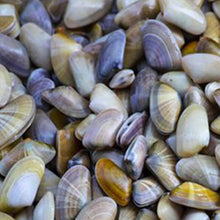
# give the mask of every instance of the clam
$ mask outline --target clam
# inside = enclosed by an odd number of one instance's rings
[[[142,27],[142,33],[143,45],[147,62],[149,66],[161,72],[164,72],[176,70],[180,70],[181,68],[181,52],[176,41],[174,36],[170,30],[166,25],[159,21],[155,20],[148,20]]]
[[[193,82],[192,81],[185,72],[179,71],[175,71],[171,72],[168,72],[162,75],[160,79],[160,82],[164,83],[170,86],[174,89],[183,97],[187,90],[192,86],[193,86]]]
[[[23,95],[14,100],[4,107],[4,108],[0,109],[0,119],[1,123],[0,134],[0,144],[1,148],[8,145],[16,140],[23,135],[23,134],[28,128],[31,124],[34,118],[35,112],[35,105],[34,101],[31,96],[27,95]]]
[[[116,15],[113,11],[112,12],[106,15],[103,19],[98,22],[99,25],[101,29],[102,35],[104,34],[108,34],[118,29],[119,29],[118,25],[116,25],[114,20]]]
[[[93,42],[97,40],[103,36],[103,33],[102,28],[100,24],[101,23],[96,22],[98,23],[94,23],[91,28],[90,35],[91,35],[90,40]]]
[[[161,11],[163,16],[166,21],[176,26],[189,33],[194,35],[198,35],[204,32],[206,28],[206,20],[204,15],[200,9],[191,1],[181,0],[174,0],[176,1],[170,0],[159,0],[160,6]]]
[[[123,67],[123,61],[126,42],[126,36],[123,30],[119,29],[111,33],[110,34],[103,46],[98,57],[98,58],[96,66],[96,77],[98,82],[106,82],[114,75],[116,70],[124,68]]]
[[[209,144],[206,148],[202,148],[204,149],[200,152],[203,154],[211,156],[215,156],[215,149],[220,142],[219,136],[215,135],[214,133],[210,132],[210,137]]]
[[[114,200],[108,197],[100,197],[88,203],[80,212],[75,219],[78,220],[92,220],[90,219],[97,220],[103,220],[101,219],[110,220],[114,220],[116,216],[117,212],[117,205]]]
[[[55,107],[60,111],[66,115],[75,118],[84,118],[89,115],[90,112],[88,104],[88,101],[78,94],[72,87],[68,86],[59,86],[54,89],[45,91],[42,93],[42,97],[45,101],[49,103]]]
[[[85,134],[82,141],[84,147],[85,147],[90,150],[100,150],[108,147],[112,147],[114,146],[117,133],[123,121],[123,115],[118,110],[114,109],[109,109],[98,114],[97,116],[91,123],[86,130]]]
[[[23,9],[20,15],[20,20],[22,24],[29,23],[29,22],[34,23],[40,27],[44,30],[49,34],[52,34],[53,30],[50,18],[44,6],[40,0],[29,0]]]
[[[139,1],[137,0],[118,0],[116,1],[117,7],[117,8],[119,11],[123,9],[124,8],[125,8],[130,5],[133,4],[133,3]]]
[[[205,38],[201,38],[198,44],[197,51],[199,53],[206,53],[215,55],[220,56],[220,47],[219,43],[217,43],[211,39],[204,37]]]
[[[220,89],[220,83],[218,82],[210,82],[212,83],[208,83],[205,88],[205,94],[209,101],[213,104],[217,103],[215,101],[214,94],[217,89]]]
[[[131,108],[132,112],[141,112],[147,110],[149,103],[151,89],[156,83],[157,79],[157,75],[156,71],[155,71],[149,67],[147,67],[143,69],[137,74],[135,79],[131,86],[130,98]]]
[[[1,86],[0,95],[0,108],[6,105],[8,102],[10,98],[12,91],[12,79],[9,73],[6,68],[2,65],[0,63],[0,82]]]
[[[218,106],[219,108],[220,104],[220,89],[216,89],[214,92],[213,97],[214,95],[214,99],[216,103]]]
[[[200,84],[202,83],[206,83],[214,81],[219,81],[220,79],[220,78],[218,70],[220,67],[220,61],[219,56],[214,55],[210,54],[200,53],[195,53],[197,54],[192,54],[184,56],[182,59],[182,66],[185,72],[191,77],[194,82]]]
[[[135,220],[137,215],[138,211],[137,207],[131,203],[129,204],[125,207],[119,207],[118,218],[118,220]]]
[[[124,7],[121,11],[119,11],[115,18],[115,23],[120,26],[121,26],[126,29],[128,28],[132,25],[141,20],[148,18],[155,18],[156,16],[159,12],[159,4],[157,0],[139,0],[141,1],[137,1],[132,4],[128,5],[125,9]]]
[[[206,210],[214,210],[219,209],[220,203],[220,199],[219,194],[207,188],[195,183],[189,182],[184,182],[171,192],[170,199],[172,202],[189,207]]]
[[[210,128],[212,132],[214,132],[216,134],[220,135],[220,116],[218,116],[211,124]]]
[[[15,215],[15,219],[18,220],[33,220],[33,211],[34,207],[32,206],[30,206],[24,209],[20,212]]]
[[[181,99],[177,91],[175,90],[171,87],[166,84],[162,83],[158,83],[153,86],[151,90],[150,101],[150,110],[151,118],[154,124],[157,128],[160,133],[165,134],[169,134],[173,132],[175,128],[181,109]]]
[[[104,0],[97,0],[96,2],[92,2],[89,0],[85,0],[83,4],[80,0],[70,0],[67,5],[66,11],[64,17],[64,21],[65,25],[69,28],[76,28],[85,26],[90,24],[98,20],[104,16],[106,14],[107,14],[111,7],[113,2],[113,0],[106,1]],[[77,13],[72,13],[73,11],[77,11]]]
[[[216,0],[217,1],[213,2],[212,6],[213,10],[219,19],[220,17],[220,1]]]
[[[5,179],[1,190],[0,201],[0,210],[11,214],[19,211],[23,208],[27,206],[31,206],[33,202],[37,192],[39,185],[44,173],[44,162],[38,157],[34,156],[30,156],[24,158],[16,163],[10,170]]]
[[[127,118],[127,112],[121,101],[113,91],[103,84],[101,83],[97,83],[99,84],[96,84],[94,89],[92,93],[91,92],[89,108],[94,112],[97,114],[109,109],[115,109],[119,111],[123,114],[125,119]]]
[[[56,152],[54,148],[52,146],[45,144],[41,142],[34,141],[28,138],[21,142],[13,148],[4,156],[0,162],[0,171],[1,175],[6,176],[8,172],[14,164],[23,158],[31,155],[40,157],[44,162],[46,164],[50,162],[55,156]]]
[[[220,218],[220,211],[218,210],[214,212],[212,216],[212,220],[219,220]]]
[[[96,178],[100,186],[105,193],[116,201],[119,205],[124,206],[125,206],[129,203],[130,199],[132,183],[131,179],[128,177],[126,175],[117,165],[110,160],[108,159],[100,159],[96,164],[95,168],[95,172]]]
[[[88,97],[92,91],[96,83],[95,74],[95,61],[94,57],[90,54],[86,53],[82,51],[78,51],[73,53],[69,59],[70,68],[72,73],[75,87],[81,96]]]
[[[180,159],[176,165],[176,172],[179,177],[183,180],[186,181],[190,181],[201,184],[202,185],[206,187],[215,191],[217,191],[220,186],[220,171],[218,167],[218,165],[214,157],[199,154],[192,157]]]
[[[133,189],[132,191],[133,201],[137,207],[145,207],[155,203],[155,202],[159,200],[159,198],[163,195],[164,191],[163,187],[153,178],[151,177],[145,177],[145,178],[137,180],[138,181],[133,182]]]
[[[2,34],[0,34],[0,48],[1,52],[0,57],[0,64],[4,65],[8,70],[22,77],[26,77],[29,75],[30,67],[30,63],[29,59],[28,54],[24,46],[18,41],[12,38]],[[16,60],[16,63],[12,61]]]
[[[219,143],[216,147],[214,153],[215,151],[215,157],[218,164],[220,167],[220,147]]]
[[[180,184],[181,184],[181,181],[176,174],[175,168],[177,161],[177,159],[175,155],[167,145],[162,141],[157,141],[150,149],[148,152],[148,156],[146,160],[146,165],[160,181],[165,188],[170,191],[172,190]]]
[[[196,41],[192,41],[190,42],[183,47],[182,51],[182,55],[184,56],[189,54],[193,54],[197,52],[197,50],[198,42]]]
[[[141,135],[138,135],[131,143],[126,152],[124,158],[124,160],[126,171],[128,174],[128,176],[134,180],[136,180],[141,176],[144,165],[145,158],[147,154],[147,142],[145,137]]]
[[[169,200],[169,194],[164,194],[161,198],[158,203],[157,210],[158,218],[159,216],[160,220],[179,220],[183,219],[181,217],[183,213],[183,207],[174,203]]]
[[[186,220],[210,220],[210,219],[208,215],[205,211],[194,209],[192,209],[188,208],[185,212],[183,218],[181,219]]]
[[[16,220],[7,214],[2,212],[0,212],[0,213],[0,219],[3,220]]]
[[[53,194],[51,192],[47,192],[41,199],[36,206],[33,213],[33,220],[40,220],[38,219],[47,220],[54,220],[55,212],[55,203]]]
[[[73,79],[70,69],[68,60],[73,52],[80,51],[82,48],[82,46],[66,35],[59,33],[52,35],[51,42],[51,58],[52,66],[56,75],[61,83],[74,86]]]
[[[10,4],[0,4],[0,33],[7,35],[11,37],[15,38],[19,35],[20,31],[20,26],[16,9],[14,5]]]
[[[178,158],[178,156],[176,146],[176,133],[171,134],[166,140],[166,143],[175,154]]]
[[[56,198],[56,219],[58,220],[62,220],[66,219],[67,220],[74,219],[79,212],[91,199],[91,177],[88,169],[85,167],[81,165],[76,165],[78,166],[71,167],[62,177],[60,181],[57,189]]]
[[[136,218],[136,220],[158,220],[158,217],[157,216],[152,210],[144,208],[145,209],[140,209],[140,210]]]
[[[98,183],[94,174],[92,177],[92,196],[93,200],[97,199],[97,198],[105,196],[104,192],[103,192]]]
[[[38,67],[39,67],[43,68],[47,70],[51,70],[52,66],[51,65],[50,50],[51,36],[45,31],[35,24],[33,23],[27,23],[22,26],[21,31],[19,38],[21,42],[26,48],[30,57],[31,61]]]
[[[115,89],[114,91],[115,93],[118,97],[122,103],[124,107],[128,113],[129,115],[131,111],[130,100],[130,88],[125,88],[127,89]]]
[[[186,108],[181,115],[177,125],[176,140],[177,154],[181,157],[189,157],[194,155],[200,151],[206,146],[209,144],[209,137],[210,139],[208,120],[206,111],[204,107],[200,105],[196,104],[192,104]]]

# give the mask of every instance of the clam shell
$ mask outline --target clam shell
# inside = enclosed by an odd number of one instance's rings
[[[215,133],[216,134],[220,135],[220,116],[218,117],[212,122],[210,127],[211,131]]]
[[[215,55],[220,56],[220,47],[219,43],[217,43],[211,39],[204,37],[202,38],[201,38],[198,44],[197,48],[197,52],[200,53],[206,53]]]
[[[105,193],[112,198],[121,206],[125,206],[129,203],[130,199],[132,183],[131,179],[128,177],[126,175],[117,165],[110,160],[108,159],[100,159],[96,164],[95,168],[95,172],[96,178],[100,186]]]
[[[126,171],[128,174],[128,176],[134,180],[136,180],[141,176],[144,165],[145,158],[147,154],[147,142],[145,137],[141,135],[139,135],[132,141],[125,154],[124,158],[124,162],[126,170]]]
[[[102,27],[101,27],[100,23],[94,23],[91,28],[90,35],[91,35],[90,40],[93,42],[102,37],[103,35]]]
[[[13,148],[1,159],[0,164],[0,171],[1,175],[6,176],[8,172],[14,164],[25,157],[33,155],[33,156],[37,156],[41,158],[44,162],[46,164],[50,162],[55,156],[56,152],[54,148],[52,146],[45,144],[41,142],[34,141],[28,138],[21,142]]]
[[[216,135],[210,132],[210,138],[208,147],[202,149],[201,153],[207,155],[211,156],[215,156],[215,148],[216,148],[219,143],[220,145],[220,140],[219,136]]]
[[[131,111],[130,100],[130,88],[125,88],[127,89],[115,89],[114,91],[115,93],[118,97],[122,103],[124,107],[128,113],[129,115]]]
[[[114,220],[116,216],[117,212],[117,205],[114,200],[108,197],[100,197],[88,203],[80,212],[75,219],[78,220],[92,220],[90,219],[97,220],[103,220],[101,219],[110,220]]]
[[[118,29],[119,29],[118,25],[116,25],[114,20],[116,15],[113,11],[112,12],[108,14],[98,23],[100,26],[102,34],[108,34]]]
[[[184,46],[182,50],[182,54],[183,56],[196,53],[198,49],[197,46],[198,48],[198,42],[196,41],[192,41],[190,42]]]
[[[220,145],[218,144],[215,149],[214,154],[215,152],[215,157],[218,164],[220,167]]]
[[[88,169],[80,164],[69,169],[62,177],[60,181],[57,189],[56,198],[56,219],[59,220],[67,220],[74,219],[79,212],[91,199],[91,177]]]
[[[164,72],[181,69],[181,52],[176,41],[174,36],[170,30],[166,25],[159,21],[155,20],[148,20],[142,27],[142,33],[143,43],[145,54],[146,60],[149,66],[161,72]]]
[[[189,207],[196,208],[196,209],[213,210],[219,209],[220,203],[220,199],[219,194],[215,192],[198,184],[190,182],[184,182],[184,183],[180,185],[175,189],[172,191],[170,197],[169,197],[172,202]]]
[[[44,162],[38,157],[34,156],[30,156],[22,159],[17,162],[10,170],[5,179],[1,190],[0,201],[0,210],[11,214],[19,211],[23,208],[27,206],[31,206],[33,202],[37,192],[39,185],[44,173]]]
[[[220,211],[218,210],[214,212],[212,216],[212,220],[219,220],[220,218]]]
[[[117,7],[117,8],[119,11],[123,9],[124,8],[125,8],[133,3],[139,1],[137,0],[118,0],[116,1]]]
[[[218,18],[220,18],[220,1],[216,0],[217,1],[213,2],[212,7],[213,11],[214,11]]]
[[[0,212],[0,213],[0,219],[3,220],[16,220],[7,214],[2,212]]]
[[[92,178],[92,196],[93,200],[97,199],[97,198],[105,196],[104,192],[102,190],[98,184],[97,180],[96,179],[95,175],[93,175]]]
[[[192,1],[180,0],[174,0],[176,1],[170,0],[159,0],[160,6],[161,11],[165,20],[170,23],[193,35],[198,35],[204,32],[206,28],[206,21],[205,17],[200,9]]]
[[[117,110],[113,109],[109,109],[98,114],[97,116],[91,123],[88,127],[82,140],[83,146],[90,150],[100,150],[109,147],[113,147],[115,143],[116,135],[123,121],[123,115]]]
[[[216,89],[214,92],[213,97],[214,95],[214,99],[216,103],[218,106],[219,108],[220,104],[220,89]]]
[[[185,212],[184,215],[182,219],[185,220],[210,220],[209,216],[207,215],[209,214],[205,214],[207,213],[201,210],[193,209],[188,208]]]
[[[55,212],[55,203],[53,194],[51,192],[47,192],[41,199],[36,206],[33,213],[33,220],[40,220],[38,219],[45,220],[54,220]]]
[[[177,159],[175,155],[166,144],[162,141],[158,141],[152,146],[148,152],[148,156],[146,160],[146,165],[160,181],[165,188],[170,191],[174,189],[176,187],[181,184],[181,181],[176,174],[175,168],[177,161]]]
[[[119,207],[118,220],[135,220],[137,215],[138,211],[137,207],[131,203],[128,206],[124,207]]]
[[[19,38],[21,43],[25,46],[27,50],[31,60],[37,67],[39,67],[43,68],[47,70],[51,70],[52,68],[50,54],[50,52],[51,36],[45,31],[35,24],[33,23],[27,23],[22,26],[21,31]]]
[[[28,207],[22,210],[22,211],[15,215],[15,219],[18,220],[33,220],[33,211],[34,207],[33,206],[29,206],[31,207]]]
[[[189,157],[194,155],[200,151],[203,148],[209,144],[209,140],[210,136],[209,129],[207,114],[205,109],[203,106],[196,104],[192,104],[186,108],[181,115],[177,125],[176,139],[176,143],[178,156],[183,157]]]
[[[213,104],[217,103],[215,102],[214,93],[217,89],[220,89],[220,83],[218,82],[210,82],[212,83],[208,83],[205,88],[205,94],[209,101]]]
[[[136,218],[136,220],[158,220],[158,218],[156,214],[152,211],[149,209],[147,209],[143,208],[145,209],[140,209],[140,210]]]
[[[105,42],[99,54],[96,66],[96,77],[98,82],[107,82],[114,74],[116,70],[124,68],[123,67],[123,61],[125,48],[126,40],[126,36],[123,30],[119,29],[111,33]]]
[[[60,111],[66,115],[75,118],[84,118],[89,115],[90,112],[88,104],[88,101],[78,94],[72,87],[68,86],[59,86],[54,89],[45,91],[42,93],[42,97],[45,101],[49,103],[55,107]]]
[[[153,86],[151,90],[150,101],[150,110],[151,118],[154,124],[158,130],[161,134],[168,134],[172,133],[175,129],[176,124],[181,110],[181,99],[179,95],[176,90],[175,90],[171,87],[163,83],[158,83]]]
[[[51,42],[51,58],[52,66],[56,75],[61,83],[72,86],[74,85],[73,80],[73,78],[70,69],[68,60],[73,52],[80,51],[82,48],[82,46],[66,35],[59,33],[52,35]]]
[[[44,30],[49,34],[52,34],[53,30],[50,18],[44,6],[41,1],[37,0],[29,0],[23,9],[20,15],[20,20],[22,24],[29,23],[29,22],[34,23],[40,27]]]
[[[175,154],[178,158],[178,156],[176,146],[176,133],[171,134],[166,140],[166,143]]]
[[[8,70],[22,77],[26,77],[29,75],[30,67],[30,63],[29,59],[28,54],[24,46],[18,41],[5,35],[1,34],[0,35],[0,48],[1,52],[0,57],[0,63],[5,66]],[[16,60],[16,63],[13,61]]]
[[[159,198],[163,195],[164,191],[163,187],[153,178],[151,177],[145,177],[145,178],[137,180],[138,181],[133,182],[133,192],[132,190],[133,201],[137,207],[145,207],[155,203]]]
[[[113,1],[113,0],[106,1],[104,0],[97,0],[96,2],[92,2],[89,0],[85,0],[83,5],[80,0],[70,0],[68,3],[64,17],[64,21],[65,25],[69,28],[77,28],[85,26],[90,24],[98,20],[104,16],[110,9],[112,5]],[[77,13],[72,13],[73,11],[77,11]]]

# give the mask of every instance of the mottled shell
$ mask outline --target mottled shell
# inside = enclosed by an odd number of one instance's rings
[[[150,103],[150,110],[151,118],[154,124],[157,128],[160,133],[165,134],[169,134],[173,132],[176,126],[177,120],[178,120],[181,109],[181,99],[179,95],[176,90],[175,90],[171,87],[163,83],[158,83],[151,88]]]
[[[78,165],[69,169],[62,177],[60,181],[57,189],[56,198],[56,219],[59,220],[65,220],[74,219],[79,212],[82,208],[84,206],[91,200],[91,178],[89,170],[85,167],[80,165]]]
[[[117,165],[110,160],[108,159],[100,159],[96,164],[95,168],[95,172],[96,178],[100,186],[105,193],[116,201],[119,205],[124,206],[125,206],[129,203],[130,199],[132,183],[131,179],[128,177],[126,175]]]

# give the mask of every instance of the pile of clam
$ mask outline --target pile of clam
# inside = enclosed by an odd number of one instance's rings
[[[220,220],[220,33],[220,0],[50,0],[0,0],[0,220],[171,220]]]

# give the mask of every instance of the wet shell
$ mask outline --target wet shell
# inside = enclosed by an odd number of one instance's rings
[[[107,159],[101,159],[96,163],[95,170],[95,174],[98,182],[100,186],[106,194],[115,200],[119,205],[124,206],[125,206],[129,203],[130,199],[132,183],[131,179],[127,177],[125,173],[114,163],[111,160]]]
[[[170,200],[175,203],[189,207],[200,209],[209,210],[214,210],[219,209],[220,203],[220,199],[219,194],[215,192],[198,184],[190,182],[185,182],[172,191],[170,196]]]
[[[136,206],[134,205],[132,204],[134,203],[131,203],[125,207],[119,207],[118,218],[118,220],[134,220],[137,218],[135,218],[137,215],[138,210]]]
[[[176,90],[175,90],[171,87],[163,83],[157,83],[157,84],[153,86],[151,90],[150,101],[150,110],[151,118],[154,124],[157,128],[160,133],[165,134],[169,134],[173,132],[175,128],[181,109],[181,100],[179,95]]]
[[[13,148],[4,156],[0,162],[0,171],[1,175],[6,176],[8,172],[14,164],[23,158],[31,155],[40,157],[44,162],[46,164],[50,162],[55,156],[56,152],[54,148],[52,146],[45,144],[41,142],[34,141],[28,138],[29,139],[26,139],[22,142],[17,145]]]
[[[175,167],[177,162],[177,159],[175,155],[166,144],[162,141],[158,141],[152,146],[148,152],[148,156],[146,160],[146,164],[149,169],[153,172],[167,190],[172,190],[176,187],[181,183],[181,181],[177,176],[175,171]]]
[[[209,216],[205,211],[194,209],[188,208],[185,212],[183,218],[181,219],[186,220],[210,220]]]
[[[1,190],[0,201],[0,210],[9,213],[15,213],[27,206],[31,206],[33,202],[37,192],[39,185],[44,173],[44,162],[38,157],[33,156],[29,156],[24,158],[16,163],[11,169],[4,180],[3,185]]]
[[[3,220],[15,220],[15,219],[5,213],[1,212],[0,213],[0,219]]]
[[[166,25],[159,21],[155,20],[148,20],[142,27],[142,33],[143,43],[145,54],[146,60],[149,66],[161,72],[164,72],[181,69],[181,52],[175,39],[174,36],[170,30]]]
[[[140,209],[140,210],[135,220],[158,220],[158,218],[156,214],[152,211],[149,209],[147,209],[143,208],[145,209]]]
[[[89,115],[90,112],[88,104],[88,101],[78,94],[72,87],[68,86],[59,86],[54,89],[45,91],[42,93],[42,97],[45,101],[49,103],[55,107],[60,111],[66,115],[75,118],[83,118]]]
[[[51,42],[51,56],[52,66],[56,75],[61,83],[72,86],[74,85],[73,80],[73,78],[70,69],[68,60],[73,52],[80,51],[82,48],[82,46],[74,41],[74,40],[63,34],[59,33],[52,35]]]
[[[91,199],[91,177],[89,171],[86,167],[79,165],[78,165],[69,169],[62,177],[60,181],[57,189],[56,198],[56,219],[59,220],[67,220],[74,219],[79,212]]]
[[[133,182],[133,189],[132,193],[133,197],[133,201],[137,207],[145,207],[155,203],[159,198],[163,195],[164,191],[163,187],[153,178],[151,177],[145,177],[145,178],[137,180],[138,181]]]
[[[102,198],[98,198],[90,202],[83,208],[75,219],[78,220],[104,220],[102,219],[109,220],[114,220],[116,216],[117,212],[117,205],[114,200],[108,197],[100,197]]]

